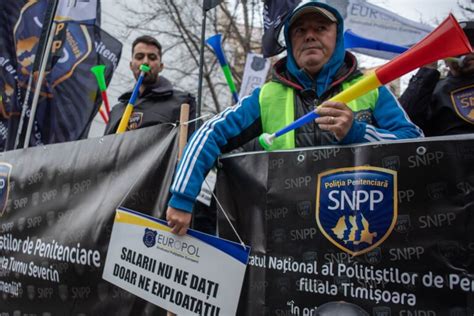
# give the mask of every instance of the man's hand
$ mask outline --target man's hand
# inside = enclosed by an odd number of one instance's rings
[[[179,210],[169,206],[166,212],[166,218],[168,225],[172,228],[171,232],[180,236],[185,235],[191,223],[192,213],[187,212]]]
[[[332,132],[335,136],[338,141],[341,141],[347,134],[352,126],[354,116],[352,110],[345,104],[341,102],[326,101],[317,108],[316,113],[320,115],[320,117],[316,118],[315,121],[319,126],[322,130],[326,130]]]

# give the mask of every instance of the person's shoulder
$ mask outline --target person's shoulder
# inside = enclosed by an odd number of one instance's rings
[[[128,99],[124,98],[119,98],[117,103],[113,105],[111,111],[119,111],[117,110],[123,111],[123,109],[128,103]]]
[[[173,92],[176,94],[181,95],[185,95],[194,96],[191,92],[183,90],[177,88],[173,88]]]
[[[173,89],[173,95],[179,98],[183,98],[188,99],[195,101],[195,96],[191,92],[185,91],[178,89]]]
[[[132,91],[127,91],[119,96],[117,100],[118,100],[118,104],[117,102],[116,106],[120,104],[125,105],[127,104],[132,94]]]
[[[440,71],[437,69],[432,68],[428,67],[421,67],[415,75],[413,76],[412,81],[421,81],[425,82],[427,81],[432,82],[436,82],[440,80],[441,79],[442,80]]]
[[[163,76],[160,76],[160,81],[157,87],[160,87],[162,91],[163,90],[167,90],[171,92],[173,96],[177,96],[179,97],[186,96],[194,98],[194,96],[190,92],[184,91],[180,89],[175,87],[173,83],[170,80]],[[157,91],[156,87],[154,90]]]

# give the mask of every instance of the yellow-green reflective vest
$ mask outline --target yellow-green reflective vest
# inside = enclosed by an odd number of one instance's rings
[[[259,97],[262,127],[264,133],[273,133],[292,123],[295,119],[294,115],[295,107],[295,89],[276,82],[268,82],[262,86]],[[348,107],[354,112],[365,110],[370,110],[372,113],[378,99],[378,89],[375,89],[360,97],[348,103]],[[295,133],[294,130],[275,139],[269,150],[287,149],[291,149],[295,148]],[[363,78],[362,76],[342,84],[342,89],[345,90]]]

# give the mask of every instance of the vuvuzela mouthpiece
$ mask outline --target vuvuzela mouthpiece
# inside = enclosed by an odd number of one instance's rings
[[[145,64],[141,64],[143,65],[140,65],[139,69],[144,72],[146,72],[150,71],[151,68],[149,68],[151,67]]]
[[[267,151],[269,151],[271,146],[272,146],[274,138],[275,138],[275,134],[262,133],[264,134],[260,135],[258,139],[261,146]]]

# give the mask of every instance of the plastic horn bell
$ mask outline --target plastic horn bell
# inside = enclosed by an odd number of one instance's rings
[[[143,81],[145,75],[150,69],[149,65],[142,64],[139,68],[141,72],[137,80],[137,82],[135,86],[131,96],[129,102],[126,107],[116,132],[117,134],[125,132],[134,106],[139,93],[139,90]]]
[[[452,56],[464,55],[472,52],[472,48],[464,32],[451,13],[441,24],[418,43],[405,52],[378,68],[374,73],[366,75],[358,82],[329,100],[347,103],[365,94],[370,91],[388,83],[417,68],[435,61]],[[259,141],[263,148],[270,151],[276,137],[278,137],[303,125],[319,116],[313,111],[312,111],[280,130],[272,134],[267,135],[263,134],[259,137]],[[443,50],[438,48],[443,46]]]
[[[232,78],[232,74],[230,68],[228,64],[222,48],[222,36],[220,33],[213,36],[209,37],[206,41],[209,46],[211,46],[220,64],[222,70],[226,79],[226,81],[230,89],[233,98],[236,103],[240,100],[239,99],[234,82]]]
[[[110,106],[106,91],[107,87],[106,88],[105,75],[105,70],[106,66],[104,65],[98,65],[91,68],[91,72],[95,75],[99,88],[100,89],[103,102],[104,103],[107,114],[108,116],[110,113]]]

